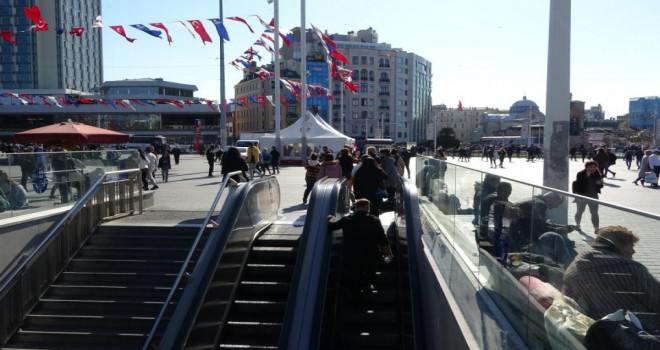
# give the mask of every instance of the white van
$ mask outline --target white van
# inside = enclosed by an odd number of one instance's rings
[[[249,147],[253,145],[254,143],[259,149],[259,140],[237,140],[234,146],[237,147]]]

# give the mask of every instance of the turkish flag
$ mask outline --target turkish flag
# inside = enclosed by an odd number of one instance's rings
[[[197,20],[188,20],[188,22],[192,25],[193,29],[197,32],[201,39],[205,46],[206,41],[207,42],[212,42],[212,41],[201,21]]]
[[[3,39],[8,42],[12,44],[16,44],[16,42],[12,31],[7,30],[3,30],[1,33]]]
[[[32,7],[25,7],[24,10],[26,17],[36,24],[32,27],[37,31],[48,31],[48,24],[42,19],[40,8],[36,5]]]
[[[137,39],[127,37],[126,33],[123,27],[124,26],[118,25],[114,26],[109,26],[109,27],[120,35],[124,37],[127,41],[131,42],[131,43],[135,41]]]
[[[73,27],[68,33],[72,35],[74,35],[78,37],[81,37],[84,31],[84,28],[82,27]]]

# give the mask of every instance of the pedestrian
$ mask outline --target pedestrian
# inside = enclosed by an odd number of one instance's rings
[[[644,186],[645,180],[645,176],[647,172],[653,172],[652,168],[649,164],[649,158],[652,154],[652,150],[646,150],[644,155],[640,162],[637,179],[633,181],[634,185],[638,185],[638,181],[641,181],[641,185]]]
[[[378,216],[380,211],[380,207],[383,201],[383,197],[379,194],[385,189],[385,183],[387,176],[378,165],[375,159],[369,156],[362,157],[362,162],[359,168],[355,173],[352,179],[353,192],[354,192],[356,198],[365,198],[369,200],[370,204],[370,214]]]
[[[161,170],[162,180],[164,182],[168,182],[169,176],[169,171],[171,168],[171,161],[170,154],[168,150],[164,150],[162,155],[159,160],[158,164],[158,168]]]
[[[599,170],[599,164],[595,161],[589,161],[585,163],[585,169],[577,173],[576,179],[573,183],[572,188],[573,193],[592,198],[597,200],[603,186],[602,176]],[[576,198],[577,209],[575,215],[575,221],[578,228],[580,228],[581,219],[587,205],[588,205],[590,211],[592,224],[596,232],[599,228],[598,201],[587,201],[583,199]]]
[[[342,170],[342,176],[347,179],[351,179],[351,175],[354,165],[354,159],[350,152],[350,148],[345,147],[340,150],[340,154],[338,158],[339,163]]]
[[[132,158],[137,161],[137,165],[141,172],[141,178],[143,186],[142,187],[143,190],[148,190],[148,181],[147,181],[149,169],[148,168],[148,160],[144,153],[141,149],[137,149],[138,153],[137,158],[135,154],[132,155]]]
[[[624,157],[627,168],[629,171],[632,164],[634,153],[633,149],[627,149],[624,154]]]
[[[507,153],[505,148],[504,147],[500,147],[499,150],[499,167],[502,168],[503,168],[503,163]]]
[[[568,158],[572,161],[577,161],[577,157],[576,156],[577,152],[577,148],[574,146],[570,148],[569,153],[570,157]]]
[[[575,300],[584,311],[586,315],[596,320],[621,309],[634,311],[646,331],[652,334],[658,334],[660,328],[660,282],[651,274],[646,266],[632,259],[635,252],[634,246],[638,243],[640,237],[624,226],[607,226],[600,229],[596,234],[596,238],[592,245],[592,249],[581,252],[566,269],[563,279],[563,291],[565,295]],[[615,348],[610,345],[604,348]]]
[[[259,173],[258,166],[260,159],[260,152],[258,148],[255,143],[251,143],[253,144],[247,149],[247,157],[246,161],[248,166],[249,171],[250,179],[254,179],[255,171]]]
[[[343,240],[342,245],[343,263],[349,277],[349,282],[352,301],[357,304],[361,303],[363,294],[374,289],[376,270],[378,263],[384,260],[390,262],[393,256],[388,240],[379,218],[370,214],[370,201],[360,197],[356,202],[356,208],[355,212],[338,220],[333,216],[328,216],[328,228],[330,232],[342,228]]]
[[[654,150],[652,155],[649,156],[649,165],[652,170],[655,174],[656,175],[656,179],[660,179],[660,150],[655,149],[657,150]],[[656,188],[658,187],[658,183],[657,182],[654,184],[652,184],[652,187]]]
[[[239,150],[234,146],[228,148],[226,152],[224,152],[222,160],[221,174],[224,175],[237,171],[241,171],[244,178],[248,178],[247,177],[246,171],[248,171],[248,166],[246,162],[242,157]],[[237,182],[241,181],[241,175],[234,175],[230,178]]]
[[[156,153],[155,155],[153,146],[148,146],[146,149],[145,156],[147,160],[148,168],[147,181],[152,184],[151,190],[155,190],[159,188],[155,179],[154,175],[157,169],[157,165],[158,163]]]
[[[214,166],[215,160],[216,155],[213,148],[213,145],[208,145],[205,153],[208,165],[209,166],[208,171],[208,177],[212,177],[213,175]]]
[[[174,156],[175,164],[178,165],[180,160],[181,151],[179,147],[176,144],[172,149],[172,155]]]
[[[400,154],[405,164],[405,168],[407,172],[407,178],[410,179],[410,167],[409,167],[411,156],[412,158],[411,152],[405,147],[404,146]]]
[[[387,175],[387,179],[385,181],[385,187],[388,194],[388,201],[394,201],[395,197],[399,174],[398,174],[395,162],[391,156],[391,151],[384,148],[380,150],[381,166],[383,172]]]
[[[399,156],[399,151],[395,148],[394,147],[391,151],[391,155],[394,160],[395,164],[395,167],[399,176],[402,177],[404,176],[405,168],[405,163],[400,155]],[[459,158],[461,157],[462,153],[462,149],[459,149]]]
[[[333,153],[325,153],[325,160],[321,163],[318,175],[318,179],[321,179],[325,177],[332,178],[338,178],[342,177],[342,169],[340,164],[338,160],[334,159]]]
[[[279,167],[281,156],[280,152],[279,152],[275,146],[272,146],[272,148],[270,152],[271,158],[270,164],[271,164],[273,174],[277,173],[278,175],[280,172]]]
[[[305,174],[306,189],[305,189],[303,197],[303,204],[307,204],[307,200],[310,193],[314,185],[317,180],[320,169],[319,157],[317,153],[313,152],[310,156],[310,158],[305,166],[306,173]]]
[[[270,169],[271,157],[272,159],[270,152],[266,149],[268,148],[263,148],[260,155],[261,158],[260,167],[262,174],[262,176],[265,175],[266,171],[268,171],[269,175],[273,174]]]
[[[597,163],[599,172],[602,174],[602,177],[607,177],[606,170],[609,166],[609,157],[606,152],[604,148],[600,147],[597,151],[595,155],[593,156],[593,160]]]

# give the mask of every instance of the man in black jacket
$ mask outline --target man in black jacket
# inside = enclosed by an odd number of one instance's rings
[[[369,200],[363,198],[356,201],[356,212],[337,221],[334,216],[328,216],[328,227],[330,231],[338,229],[343,229],[343,253],[344,265],[349,273],[351,294],[354,302],[360,302],[362,290],[369,290],[375,281],[376,264],[384,258],[387,262],[393,257],[386,234],[378,217],[369,214],[370,206]]]

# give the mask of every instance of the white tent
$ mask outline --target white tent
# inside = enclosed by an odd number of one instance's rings
[[[325,146],[337,153],[343,146],[348,145],[352,147],[355,141],[354,139],[339,132],[317,115],[313,115],[311,112],[307,111],[305,116],[307,129],[306,135],[307,143],[319,148]],[[285,129],[280,130],[280,137],[282,145],[302,143],[302,132],[303,118],[301,118]],[[275,144],[276,138],[275,133],[262,135],[259,139],[261,148],[265,147],[269,148]]]

